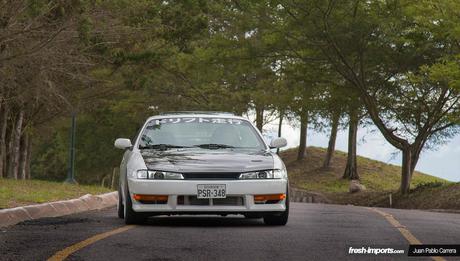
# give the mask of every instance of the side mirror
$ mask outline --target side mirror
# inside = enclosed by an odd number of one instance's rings
[[[287,140],[285,138],[279,137],[277,138],[273,138],[275,139],[271,140],[270,144],[270,148],[279,148],[287,146]]]
[[[116,148],[125,150],[126,149],[132,147],[132,144],[130,140],[131,139],[119,138],[115,141],[114,145]]]

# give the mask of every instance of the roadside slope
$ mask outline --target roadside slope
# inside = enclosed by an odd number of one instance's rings
[[[291,183],[293,187],[321,194],[328,198],[331,203],[389,207],[389,195],[391,192],[393,199],[393,207],[404,208],[437,209],[460,209],[460,184],[447,181],[446,180],[415,171],[411,184],[412,192],[410,195],[404,196],[397,194],[400,181],[400,167],[382,162],[359,156],[358,157],[358,171],[361,179],[361,183],[367,187],[366,191],[353,194],[348,193],[349,181],[342,179],[343,172],[345,168],[347,154],[340,151],[336,151],[330,168],[326,169],[321,168],[326,153],[325,149],[316,147],[309,147],[307,150],[307,158],[302,161],[296,161],[297,149],[290,149],[282,152],[280,156],[282,157],[287,167]]]

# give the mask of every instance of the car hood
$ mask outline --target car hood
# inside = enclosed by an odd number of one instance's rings
[[[272,169],[274,165],[274,160],[271,152],[260,151],[256,152],[252,151],[215,150],[171,150],[165,151],[143,150],[141,154],[148,169],[188,173],[197,172],[243,172],[259,170]]]

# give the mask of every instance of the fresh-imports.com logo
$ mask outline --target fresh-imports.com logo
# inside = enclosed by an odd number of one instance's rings
[[[369,247],[361,247],[359,248],[349,247],[348,253],[351,254],[372,254],[376,255],[383,254],[404,254],[405,252],[406,251],[401,249],[387,248],[378,248],[367,246]]]

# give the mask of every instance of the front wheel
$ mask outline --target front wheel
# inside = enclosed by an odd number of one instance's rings
[[[124,211],[123,198],[120,186],[118,189],[118,202],[117,207],[118,217],[121,219],[125,218],[124,217]]]
[[[286,206],[286,210],[283,212],[275,214],[269,214],[264,216],[263,218],[264,222],[266,225],[277,226],[283,226],[287,224],[289,215],[289,196],[287,193],[285,201]]]
[[[127,188],[126,191],[126,195],[124,209],[124,216],[125,224],[140,224],[144,222],[146,218],[144,214],[135,212],[132,208],[132,202],[130,194]]]

